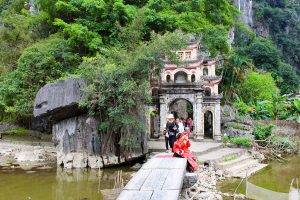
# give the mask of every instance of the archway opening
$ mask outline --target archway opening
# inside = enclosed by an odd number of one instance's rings
[[[203,74],[204,76],[208,75],[208,68],[206,66],[203,70]]]
[[[181,119],[188,120],[190,118],[194,119],[193,118],[193,106],[191,102],[185,99],[175,99],[169,106],[169,113],[175,114],[174,115],[174,116],[177,120],[178,118]]]
[[[205,88],[204,95],[207,96],[211,96],[211,89],[209,88]]]
[[[184,71],[180,71],[176,73],[174,77],[175,79],[175,83],[187,83],[187,77],[188,77],[187,73],[183,72]]]
[[[169,84],[171,80],[171,79],[170,75],[168,75],[166,76],[166,80]]]
[[[212,139],[213,137],[213,116],[212,112],[208,111],[207,110],[204,114],[204,137],[207,138],[208,138]]]
[[[195,79],[195,74],[192,74],[191,78],[191,82],[194,83],[196,78]]]

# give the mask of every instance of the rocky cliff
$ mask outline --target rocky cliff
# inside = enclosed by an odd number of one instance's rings
[[[101,122],[96,118],[88,116],[84,109],[79,108],[78,104],[83,97],[82,87],[83,89],[86,84],[84,80],[79,78],[74,78],[57,82],[46,85],[40,89],[36,96],[34,106],[34,117],[46,119],[53,121],[52,133],[53,135],[53,141],[57,150],[57,164],[62,165],[66,168],[87,168],[85,167],[96,168],[119,164],[141,156],[146,152],[146,134],[141,132],[140,135],[136,136],[136,147],[127,151],[119,145],[120,138],[116,135],[109,135],[99,132],[99,126]],[[142,113],[139,118],[146,123]]]
[[[253,25],[253,1],[251,0],[235,0],[235,4],[238,9],[241,13],[241,20],[250,27],[254,26]]]

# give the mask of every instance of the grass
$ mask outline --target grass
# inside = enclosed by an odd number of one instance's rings
[[[237,159],[237,156],[235,155],[230,155],[232,156],[228,156],[224,158],[224,160],[225,162]]]
[[[248,136],[240,136],[236,137],[230,138],[230,143],[237,145],[248,147],[252,146],[252,138]]]
[[[15,135],[24,135],[29,133],[30,131],[30,130],[22,128],[16,128],[18,129],[9,130],[4,133],[4,134]]]
[[[230,122],[225,125],[227,128],[231,128],[240,130],[249,131],[249,128],[246,127],[237,123],[232,122],[234,123]]]

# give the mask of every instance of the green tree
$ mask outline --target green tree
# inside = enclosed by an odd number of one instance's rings
[[[109,144],[119,144],[116,151],[120,154],[120,151],[125,149],[127,153],[134,147],[136,139],[143,129],[142,124],[142,116],[144,112],[144,104],[151,101],[151,90],[149,77],[155,78],[159,75],[163,64],[162,57],[167,56],[171,59],[176,57],[174,53],[175,50],[182,47],[187,41],[185,36],[179,32],[167,33],[161,36],[152,33],[151,41],[146,43],[137,39],[135,44],[136,48],[118,47],[103,49],[102,53],[94,57],[86,59],[82,64],[80,73],[88,80],[89,85],[85,90],[85,98],[80,105],[89,108],[90,114],[100,118],[101,124],[101,133],[106,141],[102,151],[107,151]],[[122,31],[123,37],[131,37],[132,31]],[[137,23],[133,23],[134,25],[130,28],[136,28]]]
[[[270,40],[264,39],[255,39],[249,46],[244,48],[245,49],[241,49],[241,53],[250,57],[253,61],[253,63],[257,68],[266,70],[271,71],[276,71],[281,61],[281,57],[280,52],[272,43]]]
[[[241,82],[239,95],[247,102],[251,101],[253,102],[257,100],[272,100],[274,95],[278,95],[279,94],[279,90],[276,86],[275,82],[270,73],[254,72],[250,72],[250,73],[246,75],[245,79],[242,83]]]
[[[284,63],[280,63],[280,65],[277,73],[282,79],[283,80],[279,83],[279,87],[283,93],[287,94],[296,92],[300,90],[299,85],[300,77],[298,76],[296,71],[294,67],[288,64]]]
[[[244,56],[239,55],[235,53],[225,58],[224,62],[220,70],[221,70],[221,74],[223,78],[221,86],[221,90],[223,91],[226,101],[229,102],[233,99],[235,94],[238,94],[240,89],[239,85],[243,82],[246,72],[250,70],[255,67],[252,64],[250,59]]]
[[[18,62],[17,69],[7,74],[0,84],[0,105],[5,106],[5,112],[14,114],[17,118],[24,117],[28,117],[32,116],[33,104],[34,97],[39,89],[47,83],[55,80],[69,73],[74,73],[74,72],[79,64],[81,59],[76,53],[72,52],[72,50],[64,39],[58,35],[54,35],[49,38],[38,43],[24,50]]]

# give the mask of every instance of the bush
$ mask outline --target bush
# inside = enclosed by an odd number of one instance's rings
[[[253,140],[251,137],[247,136],[240,136],[238,137],[234,137],[230,139],[230,141],[233,145],[234,144],[242,146],[249,147],[252,145],[252,140]]]
[[[239,94],[242,98],[244,100],[247,102],[259,100],[272,100],[274,95],[279,94],[279,90],[276,86],[275,80],[272,78],[271,73],[251,72],[250,73],[246,75],[245,79],[240,86],[240,94]]]
[[[256,125],[254,129],[254,135],[256,140],[263,140],[272,135],[272,131],[275,127],[275,125],[271,124],[267,125],[260,123]]]
[[[226,143],[230,142],[229,141],[229,136],[226,134],[224,134],[223,138],[223,142]]]
[[[283,147],[282,146],[289,149],[292,148],[293,148],[294,144],[294,143],[289,137],[285,136],[275,136],[271,138],[271,140],[272,144],[278,146],[279,148],[279,146]]]

